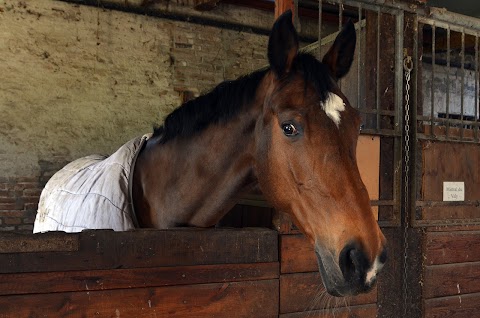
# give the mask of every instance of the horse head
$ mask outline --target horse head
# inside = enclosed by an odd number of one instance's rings
[[[269,39],[268,52],[270,67],[264,81],[263,116],[259,117],[255,127],[255,142],[256,146],[255,171],[261,189],[265,197],[276,209],[291,215],[296,224],[313,244],[324,284],[329,293],[336,296],[354,295],[369,290],[374,284],[377,275],[386,260],[385,239],[373,215],[367,190],[361,179],[356,160],[356,146],[359,133],[360,117],[336,83],[347,74],[353,61],[356,38],[355,28],[351,21],[346,24],[321,62],[310,55],[298,52],[298,37],[291,21],[291,12],[286,12],[275,22]]]

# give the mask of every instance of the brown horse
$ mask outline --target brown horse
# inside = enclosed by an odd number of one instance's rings
[[[356,38],[354,26],[351,22],[342,30],[321,63],[310,55],[299,53],[297,34],[291,22],[291,11],[281,16],[274,25],[269,39],[268,56],[270,67],[234,81],[222,83],[209,93],[186,103],[168,116],[163,126],[157,129],[138,157],[133,179],[133,203],[141,226],[159,228],[182,226],[210,227],[216,224],[237,201],[241,194],[258,185],[265,197],[274,208],[292,215],[298,226],[314,245],[323,281],[329,293],[339,296],[355,294],[369,290],[386,259],[385,240],[372,213],[368,194],[359,174],[356,159],[356,146],[360,122],[359,116],[337,86],[337,81],[347,73],[353,60]]]
[[[299,53],[297,35],[291,21],[291,12],[287,12],[276,21],[270,35],[268,49],[270,67],[233,81],[224,82],[208,93],[184,104],[169,115],[162,126],[156,129],[151,137],[132,141],[108,158],[90,156],[73,162],[53,176],[42,192],[34,232],[61,230],[73,232],[88,228],[130,229],[135,226],[165,229],[181,226],[209,227],[215,225],[233,206],[242,194],[258,186],[274,208],[289,214],[314,246],[324,284],[329,293],[337,296],[354,295],[371,289],[386,258],[385,239],[372,213],[368,193],[360,177],[356,160],[356,145],[359,131],[360,117],[337,86],[337,80],[346,75],[352,63],[356,38],[353,24],[348,22],[321,63],[311,55]],[[113,181],[103,176],[105,171],[120,171]],[[120,221],[114,221],[106,205],[121,217]],[[131,195],[121,195],[129,186]],[[124,163],[123,157],[137,157]],[[135,213],[130,214],[132,202]],[[109,195],[100,192],[109,190]],[[88,223],[91,217],[95,223]]]

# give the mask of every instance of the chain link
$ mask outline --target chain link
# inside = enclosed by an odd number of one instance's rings
[[[407,317],[407,306],[408,302],[407,300],[408,288],[407,279],[408,273],[407,269],[408,253],[408,238],[409,216],[409,178],[410,146],[410,107],[409,103],[410,99],[410,86],[411,72],[413,68],[413,62],[411,56],[406,56],[404,60],[404,67],[406,84],[405,87],[405,107],[404,130],[404,167],[405,165],[404,174],[404,226],[404,259],[403,285],[404,313],[403,317]]]

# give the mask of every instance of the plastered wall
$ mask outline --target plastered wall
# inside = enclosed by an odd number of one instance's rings
[[[206,91],[221,81],[238,77],[266,64],[267,35],[258,34],[136,14],[49,0],[22,1],[2,0],[0,4],[0,230],[29,230],[33,222],[41,189],[50,176],[66,163],[79,157],[94,153],[109,154],[131,138],[150,131],[153,125],[161,123],[166,114],[179,105],[185,92],[196,94]],[[260,11],[252,19],[263,20],[274,15]],[[229,8],[222,8],[218,14],[225,14]]]

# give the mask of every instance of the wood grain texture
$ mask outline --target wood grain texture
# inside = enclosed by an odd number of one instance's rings
[[[60,242],[71,237],[78,237],[79,250],[75,252],[62,252],[6,253],[0,254],[0,273],[36,272],[78,270],[151,267],[164,266],[180,266],[249,263],[265,263],[278,261],[278,240],[276,231],[264,229],[255,229],[187,229],[165,230],[139,230],[127,232],[99,231],[86,231],[74,234],[57,233],[48,235],[48,240],[52,240],[52,235]],[[41,245],[44,239],[44,234],[35,234],[36,244]],[[0,233],[0,241],[6,236],[15,236],[15,233]]]
[[[278,263],[258,263],[254,264],[232,264],[164,267],[125,269],[57,272],[6,274],[0,274],[0,295],[28,294],[103,290],[114,289],[155,287],[207,283],[233,282],[238,281],[275,279],[279,277]]]
[[[147,317],[224,317],[232,318],[237,317],[278,317],[278,280],[265,280],[263,281],[192,285],[151,288],[140,288],[82,292],[5,296],[0,297],[1,318],[32,317],[134,317],[138,318]]]
[[[480,262],[470,262],[471,263],[437,265],[435,266],[428,266],[425,268],[424,291],[424,297],[428,299],[430,298],[448,296],[480,292],[480,285],[478,279],[480,276]]]
[[[0,236],[0,254],[7,253],[20,253],[43,252],[71,252],[79,250],[78,235],[67,235],[63,236],[62,240],[58,239],[58,234],[51,232],[42,234],[42,238],[40,241],[38,236],[30,234],[10,233],[2,233]]]
[[[432,265],[458,263],[480,261],[480,231],[462,231],[460,232],[428,232],[426,235],[425,258],[425,264]]]
[[[330,306],[336,306],[337,304],[334,297],[326,295],[319,272],[307,273],[285,274],[280,276],[280,313],[287,313],[300,312],[309,310],[324,309],[325,305]],[[377,298],[377,289],[375,288],[370,293],[361,295],[354,297],[350,297],[346,300],[350,305],[369,304],[375,303]],[[345,306],[345,299],[341,299],[338,306]]]
[[[480,217],[480,206],[470,205],[463,205],[458,206],[442,206],[422,207],[421,210],[422,220],[444,220],[467,219],[475,219]]]
[[[280,236],[280,263],[281,273],[311,272],[318,271],[318,266],[313,247],[311,243],[301,234],[296,235],[284,235]]]
[[[377,308],[375,304],[370,304],[366,305],[344,307],[328,310],[316,310],[301,312],[284,314],[280,314],[280,318],[377,318]]]
[[[443,201],[443,181],[463,181],[465,184],[465,200],[480,200],[480,148],[476,144],[457,143],[435,142],[426,141],[422,143],[423,172],[422,187],[422,200],[427,201]],[[464,206],[462,207],[439,207],[423,208],[422,216],[425,219],[466,218],[479,217],[480,207],[476,206]],[[452,161],[452,154],[456,154]]]
[[[430,299],[425,301],[425,307],[424,318],[475,318],[479,317],[480,307],[480,294],[476,294],[460,295],[441,298]]]

